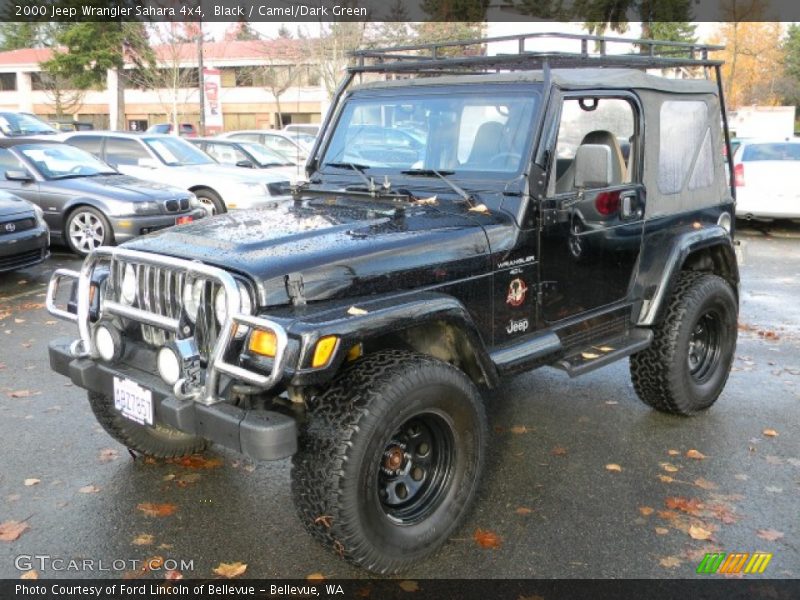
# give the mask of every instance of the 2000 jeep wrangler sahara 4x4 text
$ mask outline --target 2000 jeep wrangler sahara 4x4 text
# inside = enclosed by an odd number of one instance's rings
[[[484,460],[488,426],[479,389],[495,387],[508,375],[547,364],[575,376],[628,356],[636,394],[657,410],[686,416],[709,408],[720,395],[729,373],[737,336],[738,272],[732,238],[734,203],[721,149],[728,140],[718,63],[708,58],[710,47],[681,45],[663,57],[655,51],[668,43],[639,41],[636,53],[613,55],[588,50],[615,40],[578,35],[579,53],[526,52],[533,36],[519,36],[520,53],[495,57],[472,51],[486,43],[423,46],[361,52],[335,97],[335,105],[307,165],[308,181],[293,188],[295,201],[284,207],[219,216],[92,252],[79,272],[57,271],[52,278],[47,301],[50,312],[77,322],[79,338],[50,344],[51,367],[85,389],[97,419],[113,438],[141,453],[165,458],[199,452],[212,442],[265,461],[293,456],[292,493],[301,521],[316,539],[359,566],[381,573],[397,572],[435,551],[459,525],[475,495]],[[715,79],[680,80],[648,74],[648,68],[716,72]],[[72,302],[57,294],[60,282],[72,279]],[[378,81],[386,73],[418,76]]]

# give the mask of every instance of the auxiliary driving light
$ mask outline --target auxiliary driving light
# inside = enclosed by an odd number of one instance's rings
[[[99,324],[94,331],[94,345],[100,357],[107,362],[113,362],[121,358],[123,346],[122,339],[118,331],[114,327],[104,324]]]
[[[251,335],[249,343],[249,350],[254,353],[267,357],[274,358],[277,352],[277,336],[273,331],[267,330],[255,329]]]
[[[181,373],[181,361],[177,354],[171,347],[165,346],[160,349],[157,355],[157,365],[158,371],[161,377],[168,385],[172,386],[180,379]]]

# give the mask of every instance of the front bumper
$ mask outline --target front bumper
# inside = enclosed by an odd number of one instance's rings
[[[115,241],[119,244],[145,234],[175,226],[178,218],[183,217],[191,216],[194,221],[198,220],[207,216],[208,214],[204,208],[198,208],[188,212],[155,215],[149,216],[137,215],[118,217],[109,217],[114,234]]]
[[[60,339],[49,343],[49,356],[51,369],[70,378],[76,386],[113,398],[114,377],[131,379],[152,392],[154,415],[154,422],[170,426],[189,434],[196,435],[257,460],[276,460],[288,457],[295,453],[297,448],[297,427],[294,419],[281,413],[259,409],[247,410],[225,403],[207,405],[190,400],[181,400],[174,396],[157,376],[150,372],[126,364],[110,365],[88,358],[75,358],[70,351],[71,339]]]
[[[10,270],[18,269],[34,265],[43,261],[49,256],[49,230],[45,227],[38,227],[9,234],[5,234],[0,237],[0,272]]]

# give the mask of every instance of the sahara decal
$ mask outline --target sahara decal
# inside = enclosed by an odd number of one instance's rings
[[[524,302],[527,294],[528,288],[524,281],[520,278],[516,278],[510,282],[508,294],[506,300],[507,304],[513,307],[520,307]]]

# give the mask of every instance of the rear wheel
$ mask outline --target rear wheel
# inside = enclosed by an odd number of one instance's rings
[[[160,458],[174,458],[193,454],[204,451],[209,445],[205,439],[194,436],[164,425],[157,425],[153,427],[138,424],[121,416],[114,407],[113,399],[105,395],[94,392],[89,392],[88,397],[91,408],[101,426],[116,440],[131,449],[145,455]]]
[[[113,231],[105,215],[98,210],[88,206],[81,206],[72,211],[66,221],[64,238],[70,249],[77,254],[84,256],[100,246],[113,244]]]
[[[690,415],[709,408],[718,398],[728,378],[736,347],[738,306],[734,292],[728,282],[716,275],[685,271],[680,277],[663,322],[654,329],[654,341],[647,350],[633,355],[630,360],[631,375],[635,390],[642,401],[660,411],[684,415]]]
[[[365,357],[346,371],[310,406],[308,426],[301,435],[298,454],[293,459],[292,490],[296,507],[304,526],[314,537],[352,563],[377,573],[395,573],[428,556],[443,544],[462,521],[475,495],[483,464],[487,425],[479,391],[461,371],[430,357],[399,351],[385,351]]]

